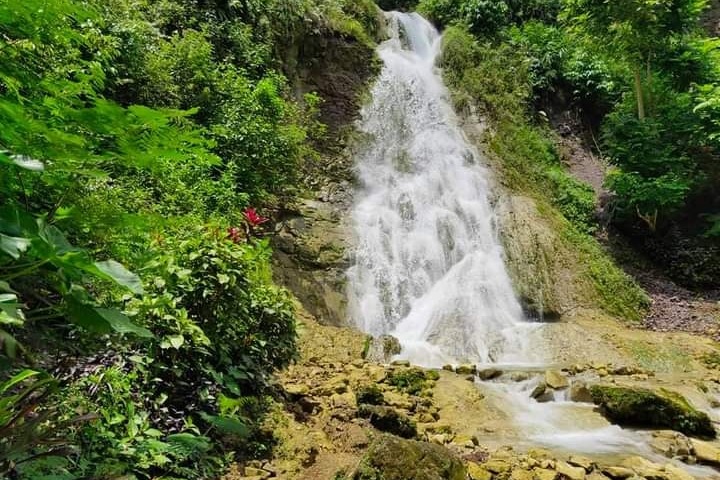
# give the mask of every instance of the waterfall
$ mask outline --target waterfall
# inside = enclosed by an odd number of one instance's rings
[[[363,109],[360,129],[367,141],[355,159],[360,183],[351,217],[357,244],[354,264],[348,271],[350,309],[353,320],[359,328],[373,335],[391,334],[399,339],[403,347],[402,357],[418,365],[431,366],[468,361],[476,363],[521,362],[530,359],[526,338],[532,324],[525,322],[503,260],[503,251],[494,226],[494,213],[489,198],[488,174],[477,151],[466,140],[450,103],[449,94],[435,65],[440,51],[440,35],[430,23],[418,14],[388,13],[391,38],[380,46],[378,52],[385,66],[372,91],[372,101]]]

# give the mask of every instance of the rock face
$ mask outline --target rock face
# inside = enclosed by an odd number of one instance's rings
[[[545,374],[545,382],[547,386],[553,389],[563,389],[569,387],[569,382],[567,378],[560,372],[553,370],[548,370]]]
[[[605,385],[596,385],[591,388],[591,393],[595,404],[599,406],[601,411],[609,420],[622,425],[668,428],[690,435],[705,437],[715,437],[716,433],[708,416],[692,407],[685,398],[676,393],[661,389],[655,391],[641,388]]]
[[[351,478],[355,480],[466,480],[466,470],[462,462],[447,449],[441,446],[431,443],[400,439],[389,435],[382,435],[373,441],[361,464]]]

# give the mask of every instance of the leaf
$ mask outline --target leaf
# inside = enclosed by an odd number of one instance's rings
[[[131,322],[128,317],[117,310],[113,309],[99,308],[89,305],[83,303],[77,299],[78,294],[73,291],[73,295],[67,298],[67,312],[70,320],[74,323],[92,332],[100,334],[106,334],[114,331],[118,333],[131,333],[143,338],[149,338],[153,337],[152,333],[148,330]]]
[[[126,269],[123,265],[113,260],[108,260],[101,262],[95,262],[95,266],[106,278],[115,282],[120,285],[124,286],[134,293],[137,294],[143,294],[143,288],[140,278],[135,274]]]
[[[11,388],[16,385],[31,377],[35,376],[40,375],[40,372],[28,369],[25,369],[1,384],[0,385],[0,393],[4,393]]]
[[[31,241],[25,238],[8,236],[0,233],[0,251],[4,252],[14,259],[19,259],[21,254],[25,252],[30,245]]]
[[[208,415],[207,413],[201,412],[200,416],[211,425],[221,432],[239,437],[244,437],[248,436],[249,432],[247,425],[240,420],[228,417]]]
[[[164,338],[160,345],[162,349],[167,349],[171,348],[178,349],[184,344],[185,340],[182,335],[169,335]]]

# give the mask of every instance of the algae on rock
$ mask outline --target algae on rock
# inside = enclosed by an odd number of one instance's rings
[[[708,415],[694,408],[682,395],[663,389],[653,390],[642,388],[608,385],[596,385],[590,388],[594,403],[599,406],[602,413],[610,420],[616,423],[639,426],[669,428],[690,435],[705,437],[715,437],[716,433]]]
[[[351,478],[355,480],[466,480],[466,469],[462,462],[447,448],[435,444],[410,440],[405,440],[388,435],[382,435],[374,440],[360,465]]]

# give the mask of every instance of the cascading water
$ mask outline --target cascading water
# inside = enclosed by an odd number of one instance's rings
[[[536,372],[542,371],[534,352],[543,350],[528,342],[539,325],[525,321],[503,261],[503,251],[496,235],[486,171],[480,163],[480,157],[464,137],[435,64],[440,48],[440,35],[431,24],[417,14],[388,13],[391,38],[378,48],[385,66],[372,92],[372,102],[363,110],[360,129],[368,138],[365,146],[355,159],[361,184],[352,216],[357,244],[355,263],[348,272],[349,297],[352,317],[359,328],[373,335],[391,334],[399,339],[403,348],[401,356],[420,366],[437,367],[447,363],[510,364],[522,368],[534,363]],[[526,381],[516,382],[505,376],[482,385],[483,391],[518,424],[521,434],[517,441],[527,440],[563,450],[591,453],[631,452],[652,456],[646,442],[649,435],[612,426],[592,411],[591,404],[579,404],[560,398],[542,404],[529,396],[540,380],[537,374]]]
[[[349,272],[351,310],[357,326],[373,335],[392,333],[403,345],[402,356],[419,365],[433,366],[462,361],[487,363],[528,361],[529,357],[526,330],[533,326],[525,321],[503,262],[503,252],[495,232],[485,169],[478,162],[478,156],[465,139],[448,99],[448,93],[434,66],[440,46],[440,36],[433,26],[418,14],[389,13],[392,38],[380,47],[379,54],[385,66],[372,92],[373,101],[364,110],[360,129],[369,136],[368,146],[357,156],[357,168],[362,185],[352,216],[358,243],[356,263]]]

